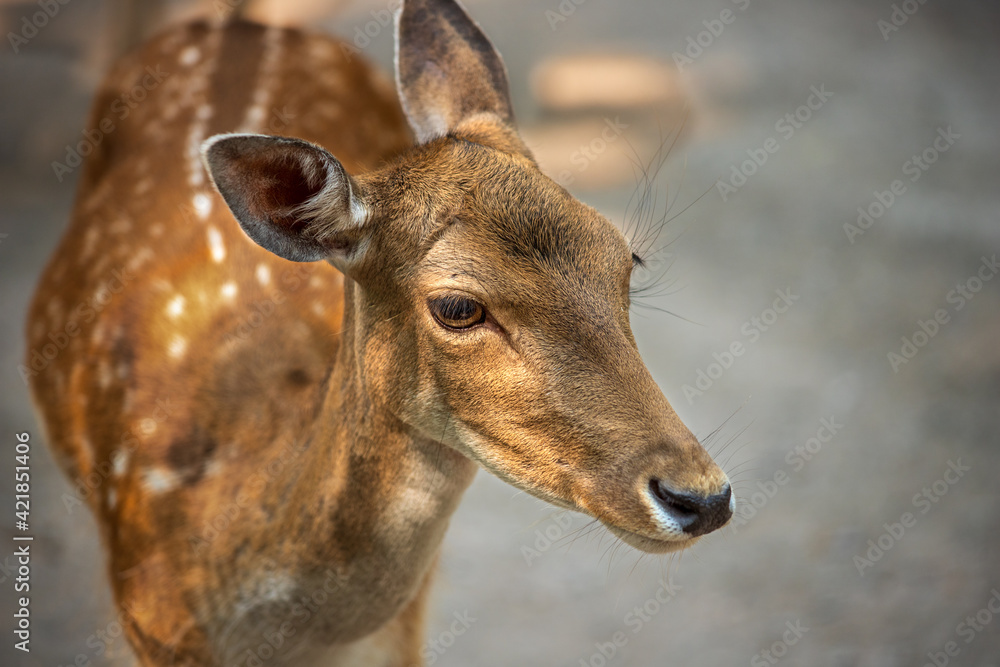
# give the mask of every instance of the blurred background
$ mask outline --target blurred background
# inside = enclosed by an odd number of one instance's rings
[[[427,662],[438,665],[644,666],[649,665],[1000,666],[1000,344],[1000,168],[999,4],[956,0],[857,1],[465,0],[506,59],[522,132],[548,174],[633,234],[651,264],[632,322],[644,359],[676,409],[731,474],[740,503],[734,524],[673,559],[642,557],[578,515],[561,514],[480,471],[447,535],[427,631]],[[97,528],[87,511],[67,512],[59,496],[69,488],[44,449],[17,366],[24,354],[23,321],[33,287],[69,216],[76,176],[58,180],[52,168],[80,138],[91,96],[112,55],[149,29],[197,12],[213,14],[227,3],[61,1],[33,35],[27,24],[42,9],[34,2],[0,2],[0,237],[0,452],[0,508],[13,508],[14,433],[33,433],[32,652],[13,651],[13,517],[5,513],[0,558],[0,665],[130,665],[111,610]],[[309,1],[255,4],[257,16],[340,34],[385,68],[391,65],[392,29],[383,23],[389,0]]]

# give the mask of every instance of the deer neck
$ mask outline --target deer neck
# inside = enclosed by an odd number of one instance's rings
[[[352,623],[359,634],[382,623],[416,594],[437,554],[451,516],[474,475],[477,466],[449,446],[420,435],[372,398],[366,385],[362,368],[364,336],[360,335],[356,310],[360,288],[351,279],[345,279],[345,310],[340,346],[330,373],[314,429],[303,454],[305,461],[288,485],[289,500],[285,518],[295,539],[313,543],[308,557],[320,576],[335,572],[342,596],[356,597],[361,616]],[[337,634],[348,629],[342,621]],[[379,591],[378,600],[372,599],[372,591]]]

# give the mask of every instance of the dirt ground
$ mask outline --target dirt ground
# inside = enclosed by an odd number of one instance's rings
[[[658,281],[634,311],[633,326],[646,363],[685,422],[706,441],[733,477],[740,505],[735,523],[673,560],[642,557],[577,515],[563,515],[480,471],[447,535],[427,633],[427,651],[435,665],[659,666],[806,665],[811,667],[1000,666],[1000,543],[1000,404],[1000,216],[999,7],[970,1],[818,1],[713,0],[707,3],[646,0],[467,0],[467,5],[506,56],[519,118],[543,165],[581,198],[622,222],[636,184],[628,157],[648,161],[684,117],[684,134],[655,180],[677,214],[650,250]],[[99,0],[72,0],[16,55],[8,38],[0,49],[0,370],[1,508],[13,508],[13,434],[28,429],[33,437],[32,652],[13,650],[13,518],[5,514],[0,552],[0,665],[129,664],[120,637],[100,656],[92,637],[114,629],[95,524],[84,511],[68,512],[58,498],[68,488],[43,446],[17,366],[24,353],[23,318],[34,283],[65,224],[74,193],[73,179],[56,180],[50,166],[79,135],[101,61],[100,46],[108,12]],[[555,110],[529,82],[546,59],[583,54],[629,54],[667,64],[661,98],[650,108],[577,113]],[[355,36],[387,3],[354,3],[324,29]],[[390,64],[392,31],[372,28],[366,55]],[[2,4],[4,34],[16,29],[35,4]]]

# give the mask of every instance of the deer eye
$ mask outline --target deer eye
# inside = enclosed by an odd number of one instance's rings
[[[486,315],[485,307],[471,299],[459,296],[450,295],[429,300],[428,305],[432,314],[439,324],[446,328],[454,330],[461,330],[470,328],[484,322]]]

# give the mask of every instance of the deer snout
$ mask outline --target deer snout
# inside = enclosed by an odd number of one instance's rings
[[[668,532],[682,532],[691,537],[697,537],[711,532],[725,525],[733,515],[735,503],[730,484],[726,482],[720,492],[708,495],[696,492],[677,490],[664,480],[654,477],[649,480],[648,491],[653,506],[658,510],[657,516],[662,528]]]

